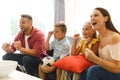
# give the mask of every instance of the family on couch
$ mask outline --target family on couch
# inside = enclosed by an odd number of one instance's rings
[[[14,43],[10,44],[11,43],[3,43],[2,49],[7,53],[3,56],[4,61],[5,60],[13,60],[18,61],[19,64],[23,67],[24,67],[27,73],[34,76],[39,73],[39,77],[44,79],[45,80],[45,77],[48,77],[43,73],[48,73],[54,71],[55,71],[57,79],[58,80],[74,80],[74,75],[70,76],[68,75],[73,73],[78,76],[76,80],[120,80],[120,32],[116,30],[116,29],[113,24],[109,13],[106,9],[100,7],[96,7],[98,8],[95,8],[90,16],[90,22],[87,23],[83,26],[82,31],[84,38],[80,40],[80,45],[76,46],[77,39],[78,41],[79,35],[75,34],[72,46],[72,48],[70,47],[69,42],[65,36],[67,30],[62,29],[61,26],[66,25],[62,22],[58,22],[55,26],[53,32],[49,32],[48,37],[45,42],[45,40],[44,33],[37,29],[32,26],[32,17],[28,15],[24,14],[25,15],[21,15],[20,23],[20,27],[21,31],[17,34],[14,40]],[[54,49],[53,52],[53,57],[55,58],[55,62],[48,65],[42,68],[41,67],[42,60],[44,57],[49,56],[46,52],[46,50],[51,50],[49,49]],[[52,34],[54,34],[55,41],[49,44],[49,41]],[[95,40],[93,34],[97,31],[98,33],[97,37]],[[90,63],[90,65],[86,67],[83,61]],[[76,72],[75,71],[76,67],[80,72]],[[15,53],[16,50],[20,51],[20,53]],[[81,71],[78,69],[84,69]],[[74,61],[78,61],[79,62],[74,62]],[[74,63],[76,66],[73,66]],[[19,70],[19,66],[17,69]],[[77,57],[77,58],[74,57],[78,56]],[[76,65],[78,64],[80,64],[80,65]]]

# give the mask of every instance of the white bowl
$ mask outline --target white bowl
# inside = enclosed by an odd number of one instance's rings
[[[2,60],[4,61],[0,61],[0,77],[4,77],[7,76],[16,69],[18,62],[16,61],[6,60]]]

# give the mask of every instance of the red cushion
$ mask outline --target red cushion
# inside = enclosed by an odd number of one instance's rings
[[[77,56],[69,56],[63,57],[63,58],[58,60],[51,65],[54,66],[64,70],[70,71],[78,73],[80,73],[87,68],[92,65],[94,64],[90,62],[85,58],[85,56],[84,55],[81,55]]]

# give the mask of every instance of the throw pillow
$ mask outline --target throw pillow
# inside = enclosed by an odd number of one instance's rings
[[[67,56],[62,58],[51,64],[51,65],[59,68],[64,70],[71,71],[73,72],[80,73],[87,68],[92,65],[93,65],[93,63],[88,61],[85,57],[85,55],[79,55],[77,56]]]

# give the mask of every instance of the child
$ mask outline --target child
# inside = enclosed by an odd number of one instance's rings
[[[56,61],[61,58],[65,56],[69,55],[70,48],[70,44],[68,40],[65,35],[67,30],[66,25],[62,22],[58,22],[58,23],[54,25],[54,31],[50,31],[48,34],[48,36],[45,43],[45,49],[48,50],[53,50],[51,49],[55,50],[53,52],[53,57],[55,60]],[[48,65],[50,66],[45,65],[47,66],[42,67],[40,63],[39,68],[39,77],[44,80],[47,79],[45,77],[45,73],[49,73],[55,71],[56,68],[52,66]],[[49,42],[49,41],[52,35],[53,33],[54,35],[55,40],[52,41],[50,45]]]
[[[72,62],[75,61],[70,58],[71,57],[76,57],[76,55],[79,55],[84,57],[85,52],[85,48],[89,48],[90,49],[97,55],[99,42],[96,36],[96,33],[92,28],[91,24],[88,22],[87,21],[83,27],[82,31],[83,37],[83,39],[81,39],[77,48],[76,49],[77,43],[78,38],[79,40],[79,34],[75,34],[74,37],[74,38],[71,51],[71,56],[65,57],[63,59],[67,58],[66,59],[66,60],[62,63],[64,63],[64,62],[66,63],[70,63],[70,67],[72,65],[75,65],[71,63],[73,63],[78,64],[83,62]],[[66,69],[62,67],[64,66],[62,66],[61,69],[63,69],[62,72],[62,76],[60,73],[56,73],[60,75],[59,76],[61,75],[61,79],[58,80],[68,80],[68,77],[64,75],[67,75],[65,74],[69,75],[69,72],[63,71]],[[74,78],[71,80],[78,80],[78,77],[74,77],[75,76],[71,77]],[[64,65],[65,65],[69,66],[69,64],[63,64]],[[56,63],[59,61],[60,61],[59,59]],[[66,61],[69,60],[68,62],[66,62],[65,62]],[[80,60],[83,58],[79,59]],[[60,68],[59,65],[58,67]],[[53,66],[55,66],[54,64]],[[76,74],[74,75],[76,76]],[[69,77],[70,79],[70,76]]]
[[[74,37],[74,38],[71,51],[71,55],[75,55],[84,54],[85,50],[85,48],[88,48],[94,51],[94,53],[96,53],[97,55],[98,49],[98,45],[99,41],[98,41],[96,32],[93,30],[91,24],[88,22],[86,22],[82,29],[83,39],[81,39],[77,48],[76,47],[77,41],[79,38],[79,34],[75,34]]]
[[[88,22],[87,21],[83,27],[82,31],[83,37],[84,38],[80,40],[79,45],[76,49],[76,45],[77,41],[79,38],[79,34],[75,34],[74,37],[73,45],[72,46],[71,55],[84,55],[85,53],[85,48],[89,48],[90,49],[97,55],[98,55],[98,49],[99,41],[98,41],[96,33],[92,28],[91,24]],[[74,73],[75,76],[73,76],[73,78],[74,80],[78,80],[78,75],[77,75]],[[77,79],[76,77],[77,76]]]

